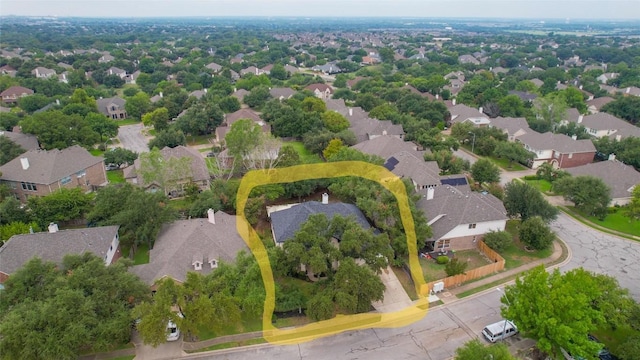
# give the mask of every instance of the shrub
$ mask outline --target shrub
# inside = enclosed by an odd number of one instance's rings
[[[464,262],[458,260],[458,258],[453,258],[452,260],[448,262],[445,268],[445,273],[446,271],[447,276],[452,276],[460,274],[464,274],[466,269],[468,265],[468,263]]]
[[[484,235],[483,240],[488,247],[498,252],[499,252],[507,248],[512,242],[512,238],[511,234],[505,231],[491,231]]]
[[[436,260],[438,264],[447,264],[449,261],[449,257],[445,255],[441,255],[443,256],[438,256]]]
[[[549,247],[552,243],[556,235],[552,231],[540,217],[536,216],[526,220],[521,224],[519,232],[520,240],[530,247],[537,250],[543,250]]]

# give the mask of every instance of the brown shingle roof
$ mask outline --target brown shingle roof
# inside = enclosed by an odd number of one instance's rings
[[[17,158],[0,167],[1,179],[11,181],[21,181],[30,182],[38,184],[51,184],[65,177],[86,169],[98,163],[103,162],[103,158],[93,156],[85,149],[77,145],[61,150],[32,150],[28,151]],[[23,169],[22,159],[27,159],[28,165],[28,169]]]

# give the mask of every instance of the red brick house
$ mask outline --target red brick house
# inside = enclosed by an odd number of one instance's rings
[[[592,163],[596,152],[595,147],[590,139],[578,140],[563,134],[554,134],[549,132],[541,134],[534,131],[530,131],[516,138],[516,141],[522,143],[526,150],[533,152],[536,156],[530,164],[532,169],[537,169],[542,163],[550,163],[556,168],[569,168]]]

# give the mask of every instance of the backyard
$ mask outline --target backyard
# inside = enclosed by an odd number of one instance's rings
[[[290,145],[296,150],[300,157],[302,163],[309,164],[321,162],[320,157],[316,154],[311,153],[304,145],[302,142],[296,141],[286,142],[285,145]]]
[[[429,258],[424,258],[420,257],[419,261],[423,271],[425,282],[435,281],[447,277],[445,270],[446,264],[438,264],[435,259]],[[468,265],[466,270],[470,270],[492,263],[481,253],[476,249],[457,251],[454,253],[454,257],[459,259],[459,261],[466,262]]]

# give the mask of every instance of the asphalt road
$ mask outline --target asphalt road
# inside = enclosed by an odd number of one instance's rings
[[[140,124],[127,125],[119,127],[118,134],[118,138],[120,142],[121,147],[139,153],[146,152],[150,151],[147,145],[148,139],[142,134],[143,124],[139,123]]]
[[[565,241],[571,250],[571,260],[565,265],[560,268],[563,272],[579,267],[598,273],[609,275],[616,278],[621,286],[628,289],[636,301],[640,301],[640,243],[599,232],[576,221],[564,213],[560,213],[559,217],[551,226],[559,237]]]

